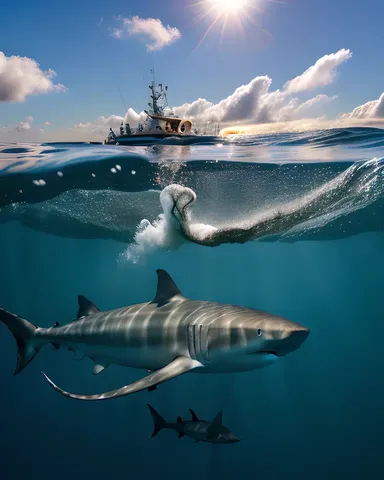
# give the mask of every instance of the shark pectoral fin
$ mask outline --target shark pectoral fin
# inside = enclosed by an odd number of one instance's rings
[[[99,375],[104,369],[108,367],[108,365],[95,364],[93,370],[93,374],[95,375]]]
[[[112,391],[100,394],[86,395],[75,394],[65,391],[52,382],[46,374],[42,372],[43,375],[53,389],[57,391],[61,394],[67,397],[80,400],[105,400],[129,395],[152,387],[160,384],[194,369],[203,366],[201,363],[188,357],[180,356],[182,357],[178,357],[166,366],[131,384]]]

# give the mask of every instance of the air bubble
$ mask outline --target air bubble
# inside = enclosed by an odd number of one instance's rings
[[[37,186],[45,186],[46,184],[46,182],[42,179],[38,179],[40,180],[33,180],[32,183]]]

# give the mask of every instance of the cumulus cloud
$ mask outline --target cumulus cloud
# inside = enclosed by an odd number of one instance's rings
[[[296,93],[311,90],[329,85],[333,82],[337,73],[337,67],[348,60],[352,57],[352,52],[348,49],[342,49],[337,52],[327,55],[325,55],[321,58],[312,66],[304,72],[304,73],[289,81],[284,85],[284,89],[292,93]]]
[[[31,125],[29,124],[33,121],[33,117],[32,116],[28,116],[24,121],[22,121],[17,125],[16,130],[17,131],[19,132],[23,132],[31,129]]]
[[[362,105],[355,108],[352,112],[343,114],[339,117],[345,119],[375,119],[373,118],[380,119],[384,119],[384,91],[378,100],[369,101]]]
[[[73,128],[78,129],[90,129],[97,130],[101,128],[99,127],[110,127],[114,128],[118,127],[121,123],[123,119],[123,117],[115,115],[112,115],[108,117],[102,116],[98,117],[95,121],[91,122],[81,123],[78,124],[73,126]]]
[[[321,107],[337,98],[336,96],[331,97],[322,94],[305,101],[293,96],[288,92],[279,90],[270,91],[272,80],[267,76],[255,77],[251,82],[238,88],[230,95],[216,104],[201,98],[191,103],[187,103],[172,110],[176,115],[190,118],[195,121],[208,122],[219,122],[225,124],[250,123],[266,123],[288,121],[309,117],[317,115]]]
[[[126,36],[132,36],[137,37],[144,41],[148,51],[157,51],[171,44],[180,38],[181,38],[181,32],[175,27],[167,26],[163,25],[160,19],[148,18],[141,18],[137,16],[135,16],[128,18],[118,18],[122,23],[121,27],[113,30],[112,34],[115,38],[120,39],[126,38]]]
[[[241,123],[258,124],[276,122],[293,121],[321,114],[321,110],[324,106],[337,98],[336,96],[318,95],[305,101],[293,95],[328,85],[334,80],[339,65],[352,57],[351,50],[342,49],[337,52],[324,56],[301,75],[287,82],[281,90],[271,90],[272,80],[267,76],[257,76],[247,84],[239,87],[228,97],[215,104],[206,99],[201,98],[173,109],[175,114],[204,122],[218,122],[226,124],[236,124]]]
[[[56,91],[60,92],[65,90],[64,86],[60,84],[54,84],[53,79],[57,74],[52,70],[41,71],[39,64],[33,59],[25,57],[14,56],[6,57],[4,53],[0,51],[0,102],[23,102],[27,96],[35,94],[41,94]]]

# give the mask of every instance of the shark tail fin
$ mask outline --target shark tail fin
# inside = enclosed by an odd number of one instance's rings
[[[17,359],[17,363],[14,375],[20,373],[33,359],[37,354],[41,347],[34,344],[33,339],[35,331],[37,327],[28,321],[17,315],[7,311],[7,310],[0,308],[0,321],[6,325],[13,335],[16,341],[18,349]]]
[[[163,417],[154,409],[151,405],[147,404],[154,421],[154,429],[151,437],[153,438],[155,436],[163,429],[166,428],[167,424]]]

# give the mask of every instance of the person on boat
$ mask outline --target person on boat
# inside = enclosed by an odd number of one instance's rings
[[[172,130],[170,122],[166,122],[166,127],[165,127],[167,132],[169,133],[173,131]]]
[[[125,134],[124,133],[123,123],[121,123],[120,128],[120,134],[121,136]]]
[[[116,135],[112,128],[110,127],[109,137],[113,139],[116,139]]]
[[[131,135],[131,129],[129,124],[127,123],[125,126],[126,133],[127,135]]]

